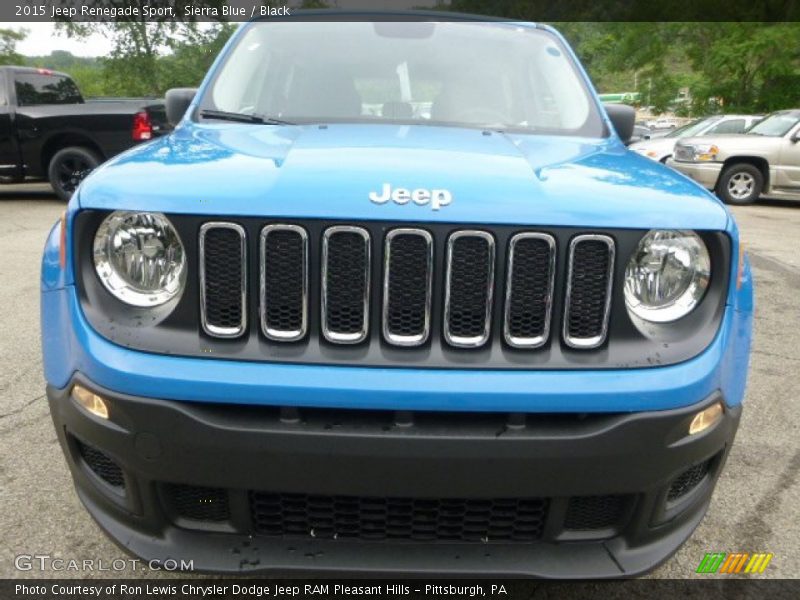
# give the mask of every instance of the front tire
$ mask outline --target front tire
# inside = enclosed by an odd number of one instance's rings
[[[87,148],[75,146],[62,149],[53,156],[48,167],[48,177],[55,193],[62,201],[68,201],[83,179],[102,162],[99,156],[93,151]]]
[[[737,205],[746,205],[754,203],[760,197],[764,184],[764,177],[759,169],[751,164],[739,163],[727,167],[722,173],[716,187],[716,193],[726,204]]]

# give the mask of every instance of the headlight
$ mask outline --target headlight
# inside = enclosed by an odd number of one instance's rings
[[[628,264],[625,276],[624,294],[627,307],[630,312],[644,320],[659,323],[672,322],[690,313],[700,302],[709,284],[710,276],[710,260],[707,248],[701,238],[695,232],[676,230],[652,230],[643,237]]]
[[[94,261],[97,274],[108,291],[121,301],[137,307],[154,307],[165,303],[179,295],[184,289],[186,278],[186,256],[179,235],[167,218],[160,213],[117,211],[110,215],[101,223],[94,240]]]
[[[697,162],[704,162],[715,161],[720,150],[715,144],[698,144],[691,146],[684,146],[688,151],[689,155],[688,159]]]

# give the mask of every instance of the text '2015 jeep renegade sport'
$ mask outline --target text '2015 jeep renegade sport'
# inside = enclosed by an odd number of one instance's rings
[[[562,37],[546,26],[473,19],[325,20],[319,16],[247,23],[234,35],[198,91],[174,90],[168,95],[169,112],[183,117],[173,134],[127,152],[96,170],[83,182],[47,243],[43,262],[42,323],[45,372],[52,415],[81,500],[102,528],[129,551],[149,559],[192,559],[195,569],[225,572],[473,573],[562,577],[615,577],[645,572],[670,556],[699,525],[741,418],[753,309],[750,272],[733,218],[716,198],[684,177],[624,148],[634,122],[631,109],[601,106],[591,84]]]

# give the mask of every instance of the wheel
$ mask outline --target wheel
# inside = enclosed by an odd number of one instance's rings
[[[87,148],[75,146],[62,149],[53,156],[48,167],[48,177],[55,193],[61,200],[68,201],[83,179],[102,162],[99,156],[93,151]]]
[[[760,170],[751,164],[739,163],[727,167],[722,173],[716,187],[717,194],[726,204],[739,205],[751,204],[759,198],[763,189],[764,179]]]
[[[666,165],[668,159],[672,157],[672,155],[667,155],[662,158],[661,158],[659,162]]]

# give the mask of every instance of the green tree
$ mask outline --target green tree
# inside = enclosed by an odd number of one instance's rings
[[[145,18],[145,8],[150,4],[150,0],[128,0],[114,3],[139,8],[139,17],[131,20],[123,20],[86,23],[63,21],[58,25],[72,38],[85,38],[94,33],[100,33],[112,41],[112,49],[108,57],[102,59],[106,93],[117,95],[158,96],[165,90],[160,79],[162,71],[159,67],[159,60],[177,40],[185,39],[187,33],[196,28],[196,23],[183,19],[185,5],[190,4],[196,7],[210,6],[221,7],[225,0],[196,0],[191,2],[180,0],[174,2],[175,18],[166,16],[158,19]],[[80,4],[92,7],[109,6],[109,0],[57,0],[59,4],[72,6]]]
[[[22,56],[17,53],[16,48],[17,43],[24,40],[27,35],[27,30],[15,30],[4,28],[0,30],[0,65],[21,64],[23,61]]]
[[[230,22],[211,25],[201,29],[194,25],[186,25],[181,32],[181,37],[175,40],[170,44],[171,52],[159,59],[158,64],[159,74],[158,79],[160,88],[164,90],[175,87],[197,87],[202,80],[217,56],[236,28]]]
[[[800,23],[692,23],[683,25],[679,41],[685,48],[692,67],[697,76],[692,92],[696,109],[700,109],[713,99],[728,111],[758,112],[798,106],[800,99]]]

